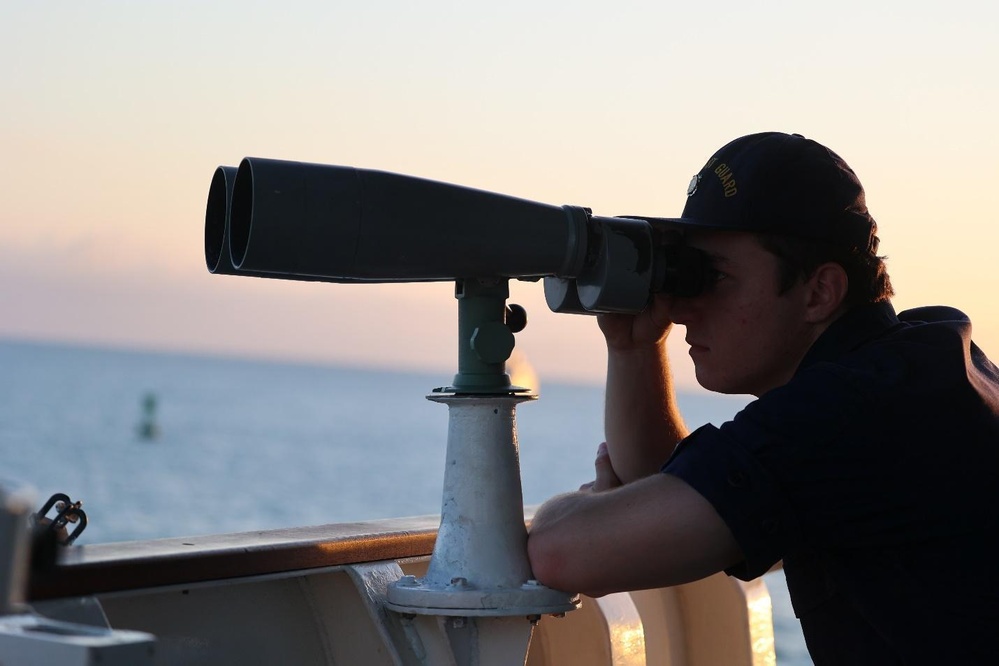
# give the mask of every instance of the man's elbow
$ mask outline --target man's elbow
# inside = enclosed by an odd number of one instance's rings
[[[527,544],[528,555],[534,577],[541,583],[550,588],[572,593],[581,593],[594,597],[604,594],[585,573],[586,558],[582,557],[578,545],[558,535],[555,530],[542,529],[530,532]]]
[[[532,529],[528,536],[527,546],[528,556],[534,578],[548,587],[566,591],[570,591],[562,578],[562,574],[565,570],[566,554],[549,530],[540,530]]]

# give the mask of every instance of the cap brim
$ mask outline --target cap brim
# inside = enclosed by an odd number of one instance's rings
[[[623,215],[621,217],[645,220],[651,224],[655,224],[686,229],[696,228],[714,230],[737,231],[745,231],[744,227],[729,223],[725,223],[708,220],[685,217],[673,218],[667,218],[643,216]]]

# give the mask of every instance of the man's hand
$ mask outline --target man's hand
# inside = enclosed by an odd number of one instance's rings
[[[643,311],[635,315],[625,314],[600,314],[597,318],[598,324],[605,338],[609,350],[627,350],[656,345],[665,338],[672,326],[672,321],[670,317],[671,297],[656,294]]]
[[[600,492],[621,486],[623,484],[614,471],[608,451],[606,442],[602,442],[598,447],[597,454],[594,465],[595,467],[595,480],[580,486],[580,491]]]

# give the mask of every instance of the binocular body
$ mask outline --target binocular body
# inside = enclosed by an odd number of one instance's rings
[[[674,225],[666,218],[593,216],[590,210],[576,206],[557,206],[425,179],[374,170],[247,157],[236,167],[222,166],[216,170],[209,190],[205,227],[206,264],[212,273],[347,283],[520,279],[544,281],[546,300],[553,312],[641,312],[656,291],[692,296],[704,288],[707,262],[702,253],[681,243]]]

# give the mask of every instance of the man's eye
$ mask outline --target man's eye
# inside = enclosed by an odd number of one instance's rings
[[[708,269],[707,276],[708,282],[712,283],[716,283],[728,277],[726,274],[716,269]]]

